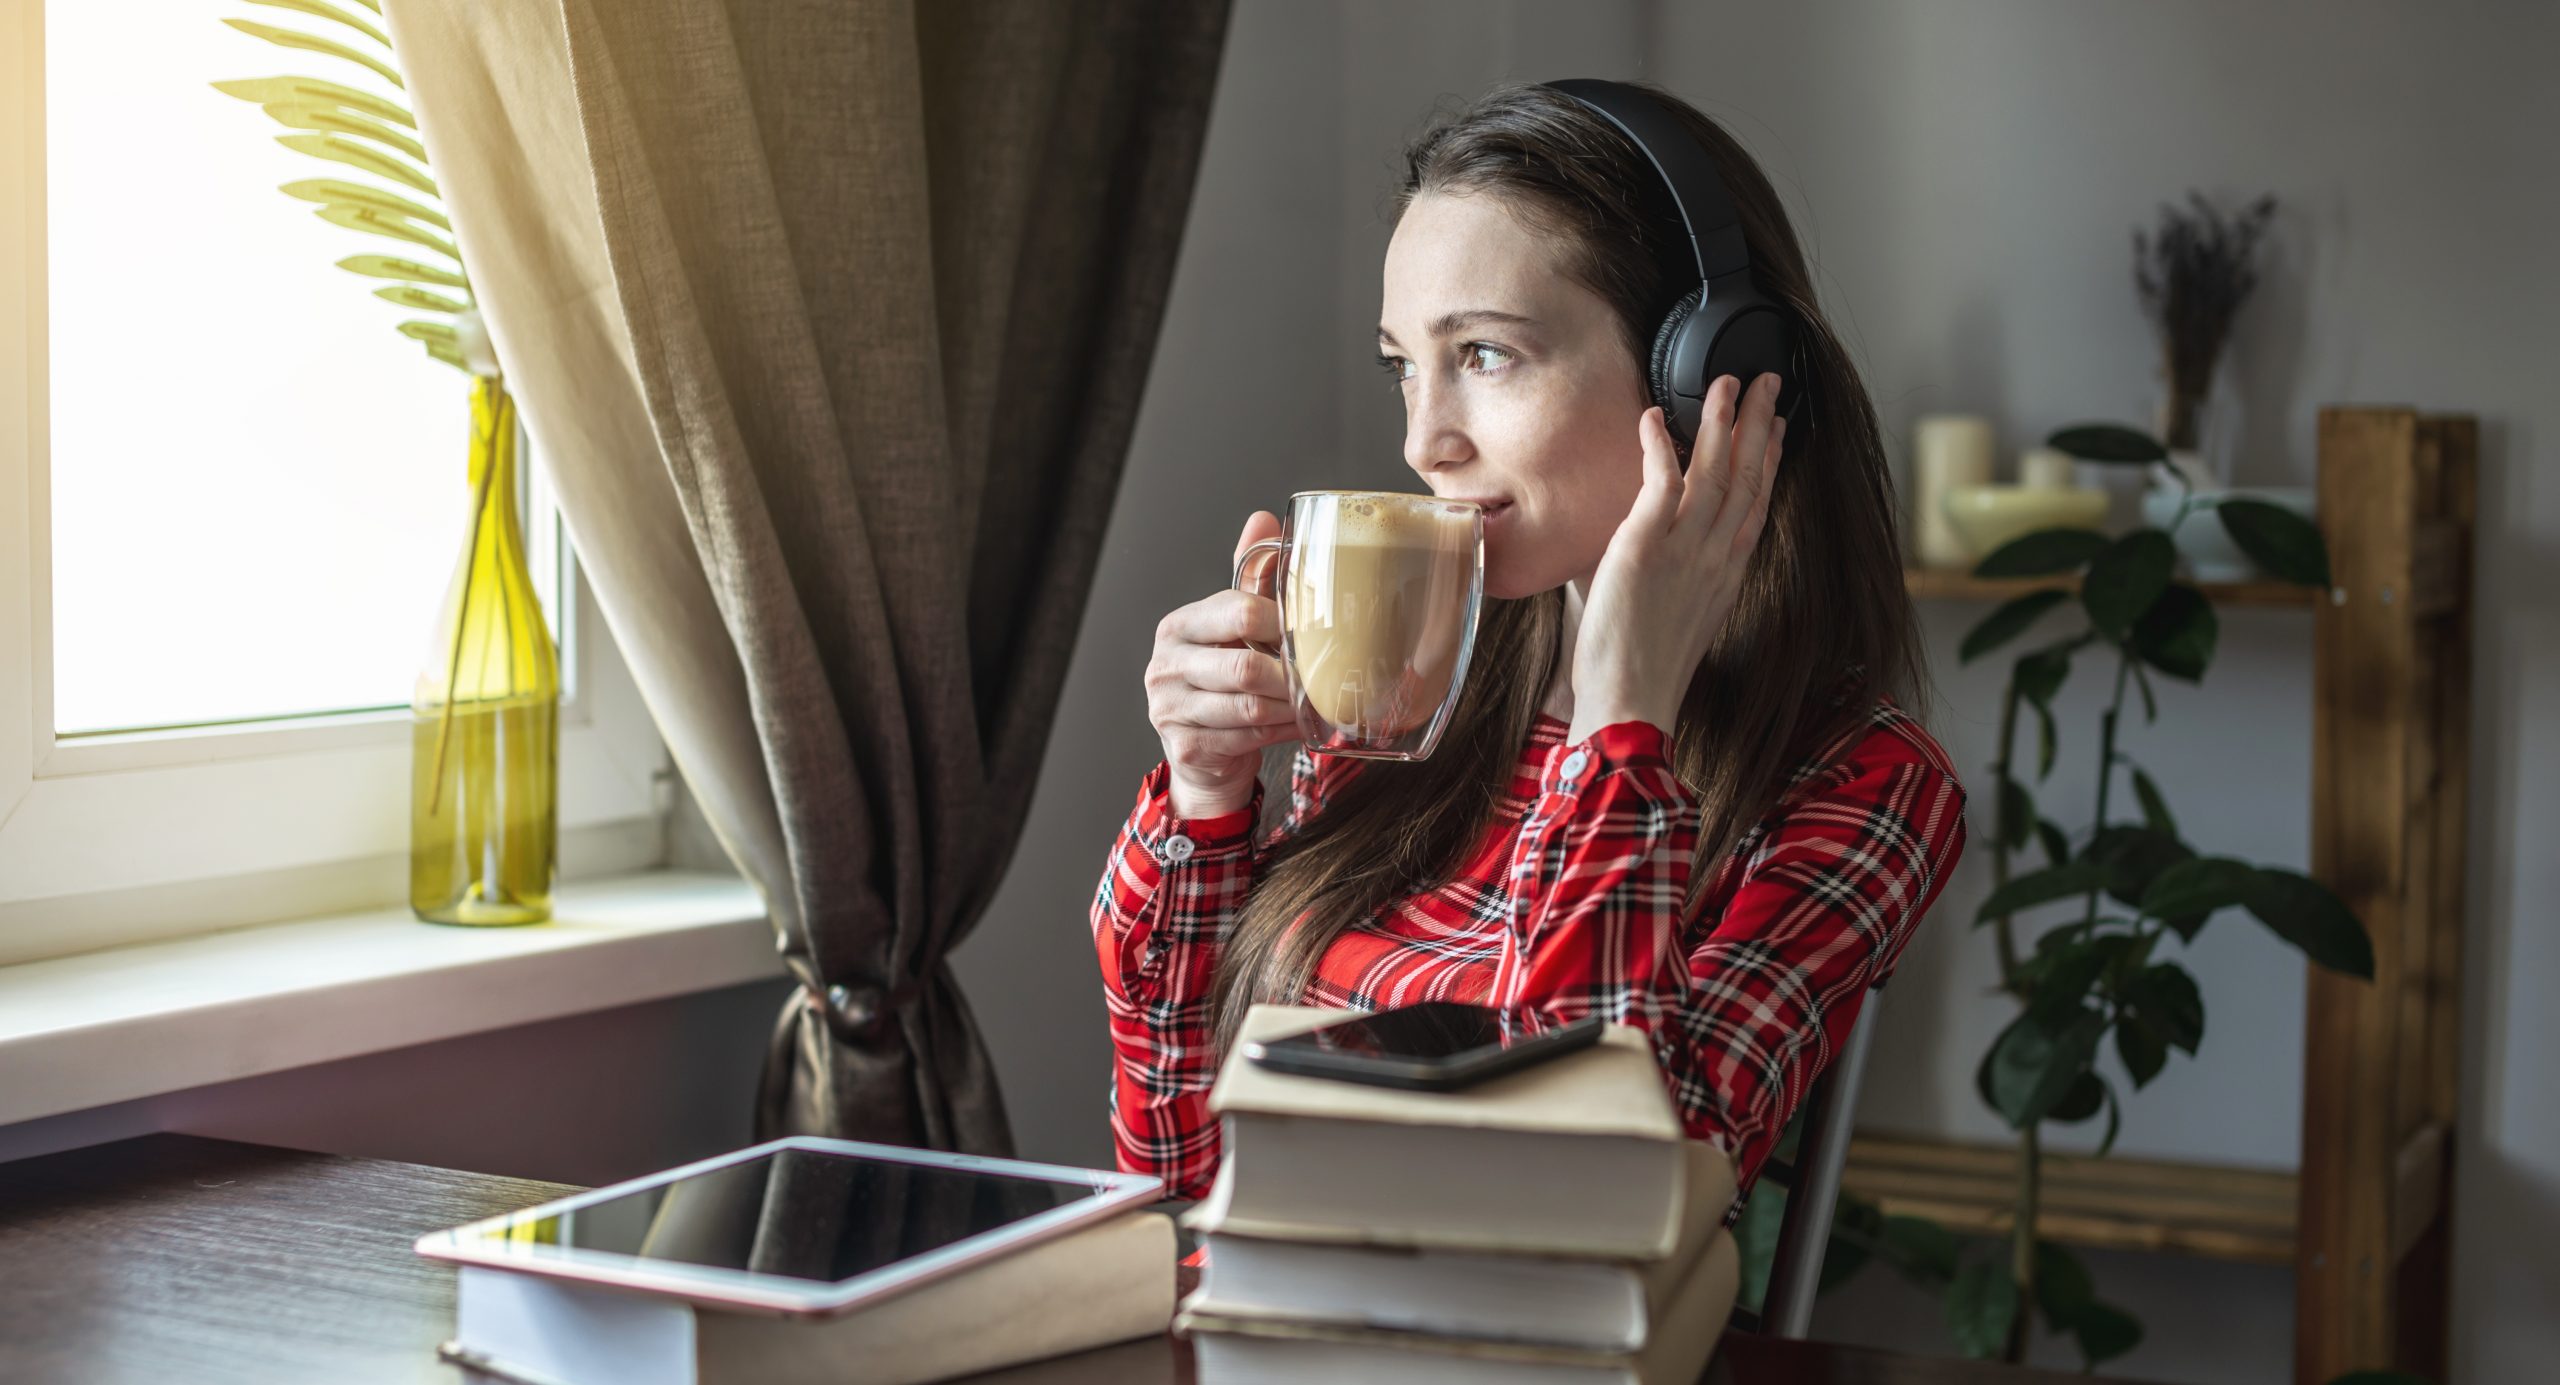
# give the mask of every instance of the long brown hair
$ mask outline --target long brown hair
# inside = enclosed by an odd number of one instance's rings
[[[1895,498],[1871,400],[1815,300],[1804,256],[1769,181],[1741,146],[1710,118],[1657,87],[1639,83],[1708,149],[1737,207],[1759,288],[1799,316],[1798,372],[1808,391],[1769,497],[1767,519],[1727,626],[1702,658],[1670,737],[1674,773],[1701,803],[1702,830],[1684,918],[1722,860],[1788,790],[1791,767],[1859,722],[1879,695],[1909,706],[1926,685],[1912,608],[1903,584]],[[1466,685],[1436,753],[1427,762],[1365,765],[1330,794],[1322,810],[1269,850],[1220,958],[1213,1000],[1219,1049],[1228,1049],[1251,1001],[1299,999],[1326,947],[1359,920],[1454,876],[1479,844],[1506,790],[1556,671],[1564,611],[1561,587],[1525,598],[1485,601]],[[1397,215],[1424,193],[1492,197],[1554,242],[1562,271],[1610,302],[1624,328],[1631,370],[1649,357],[1655,324],[1693,284],[1665,271],[1669,236],[1657,176],[1631,141],[1575,100],[1539,85],[1509,83],[1427,130],[1407,147]]]

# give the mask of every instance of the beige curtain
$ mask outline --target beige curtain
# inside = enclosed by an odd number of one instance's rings
[[[474,290],[601,605],[686,778],[733,857],[764,893],[798,989],[778,1019],[756,1112],[759,1138],[801,1131],[995,1153],[1011,1145],[989,1058],[944,962],[986,908],[1017,842],[1119,475],[1189,199],[1228,9],[1219,0],[390,0],[391,28]]]

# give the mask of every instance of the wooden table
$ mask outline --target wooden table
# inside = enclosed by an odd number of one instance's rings
[[[0,1166],[0,1379],[15,1385],[159,1385],[173,1381],[219,1385],[297,1385],[301,1382],[470,1385],[473,1376],[434,1357],[454,1322],[454,1270],[416,1256],[409,1247],[418,1235],[577,1191],[561,1185],[177,1135],[154,1135]],[[1918,1357],[1728,1333],[1705,1385],[2090,1385],[2090,1377]],[[1187,1345],[1167,1337],[1016,1368],[980,1379],[986,1385],[1184,1385],[1193,1377]]]

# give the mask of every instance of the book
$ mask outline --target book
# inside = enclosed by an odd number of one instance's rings
[[[1603,1351],[1185,1309],[1175,1326],[1192,1337],[1201,1385],[1272,1385],[1308,1381],[1357,1381],[1367,1385],[1684,1385],[1699,1378],[1722,1336],[1739,1286],[1739,1258],[1732,1236],[1719,1229],[1686,1268],[1641,1348]]]
[[[858,1379],[869,1385],[913,1385],[1165,1332],[1175,1308],[1175,1234],[1169,1217],[1137,1211],[1047,1241],[830,1319],[768,1316],[702,1306],[674,1297],[468,1264],[459,1270],[456,1334],[438,1353],[456,1365],[526,1385],[822,1385]]]
[[[1359,1327],[1581,1347],[1604,1351],[1633,1351],[1645,1344],[1686,1273],[1721,1229],[1735,1187],[1730,1161],[1710,1145],[1688,1141],[1687,1200],[1674,1253],[1661,1261],[1635,1262],[1504,1255],[1482,1251],[1325,1244],[1211,1232],[1200,1285],[1183,1309],[1217,1317],[1272,1317]]]
[[[1189,1215],[1192,1227],[1261,1238],[1634,1261],[1666,1259],[1680,1236],[1688,1160],[1683,1133],[1643,1033],[1613,1024],[1594,1045],[1455,1092],[1418,1092],[1267,1071],[1243,1057],[1241,1041],[1223,1064],[1209,1101],[1224,1123],[1224,1161],[1210,1193]],[[1255,1005],[1242,1026],[1244,1040],[1279,1038],[1355,1012],[1307,1007]]]

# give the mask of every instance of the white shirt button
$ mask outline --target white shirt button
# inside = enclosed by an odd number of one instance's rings
[[[1568,778],[1579,776],[1589,763],[1587,752],[1577,749],[1567,756],[1560,767],[1562,773]]]
[[[1196,850],[1196,845],[1188,836],[1176,834],[1165,840],[1161,848],[1161,860],[1167,864],[1178,864],[1191,858]]]

